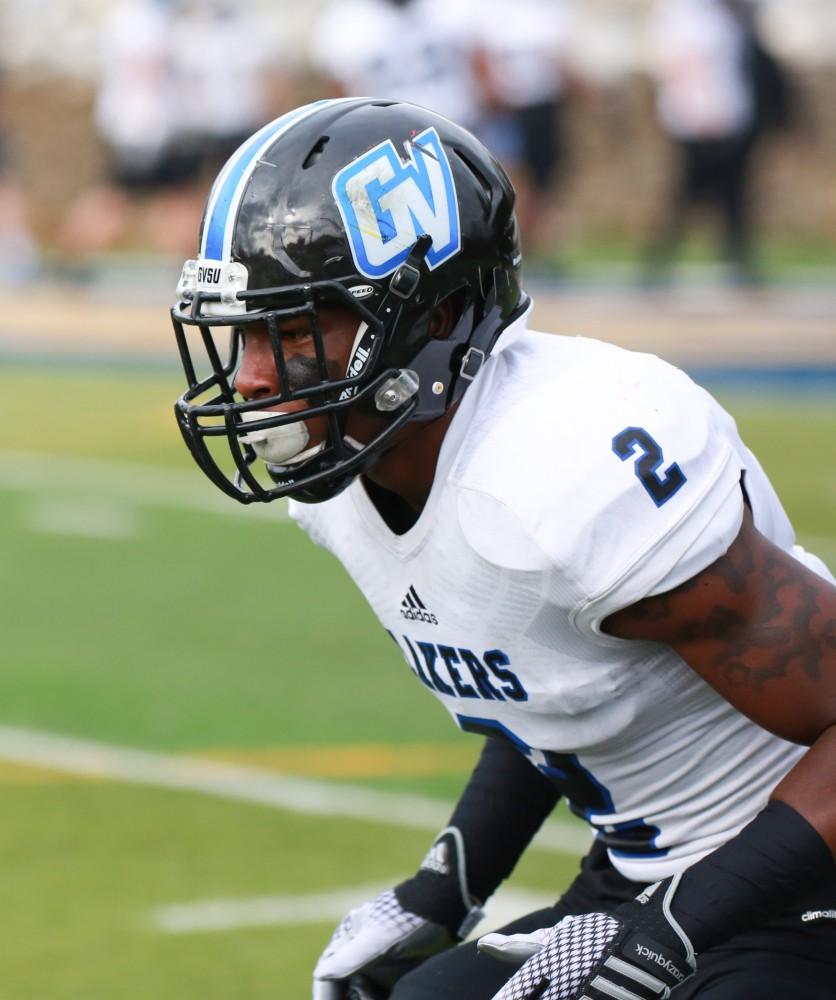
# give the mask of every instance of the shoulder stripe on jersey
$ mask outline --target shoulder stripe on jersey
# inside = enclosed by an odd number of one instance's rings
[[[294,110],[267,124],[242,144],[226,163],[218,177],[210,194],[206,212],[200,255],[201,259],[228,261],[231,249],[232,235],[241,199],[247,184],[261,156],[278,137],[299,122],[326,106],[356,101],[357,97],[319,101]]]

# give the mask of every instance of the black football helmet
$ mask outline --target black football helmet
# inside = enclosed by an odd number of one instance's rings
[[[406,422],[436,419],[461,397],[504,330],[528,305],[519,283],[521,258],[511,184],[498,162],[474,136],[442,117],[414,105],[380,100],[350,98],[318,102],[295,110],[262,128],[234,153],[212,186],[203,218],[198,259],[185,262],[171,314],[189,387],[174,406],[179,426],[196,463],[222,491],[244,503],[289,496],[307,503],[333,497],[378,459]],[[267,398],[244,400],[233,385],[247,325],[256,322],[269,332],[281,393]],[[335,376],[317,320],[317,307],[337,303],[356,312],[358,331],[346,370]],[[281,320],[309,316],[316,355],[315,374],[302,389],[289,384]],[[380,417],[381,431],[369,442],[359,443],[345,433],[346,414],[354,410]],[[453,296],[455,326],[444,340],[430,336],[430,316],[435,305]],[[304,420],[324,415],[328,429],[326,441],[310,449]],[[277,412],[276,407],[301,400],[293,412]]]

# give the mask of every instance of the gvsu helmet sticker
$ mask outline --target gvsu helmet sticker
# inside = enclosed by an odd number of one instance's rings
[[[435,128],[429,128],[406,144],[407,159],[402,159],[392,141],[387,140],[344,167],[334,178],[332,188],[348,237],[353,257],[359,272],[370,278],[380,278],[390,274],[405,260],[418,237],[425,233],[432,237],[432,246],[426,257],[429,268],[434,269],[461,250],[461,231],[457,198],[451,166]]]

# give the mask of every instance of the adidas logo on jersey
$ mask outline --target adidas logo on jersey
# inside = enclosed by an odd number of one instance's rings
[[[406,620],[424,622],[429,624],[438,625],[438,618],[432,613],[428,611],[415,590],[414,586],[410,586],[405,597],[401,603],[400,613]]]

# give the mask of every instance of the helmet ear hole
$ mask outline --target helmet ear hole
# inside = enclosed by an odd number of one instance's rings
[[[435,340],[447,340],[454,328],[457,316],[457,311],[453,302],[454,296],[450,295],[434,307],[430,315],[429,336]]]
[[[467,290],[462,288],[452,293],[436,304],[430,316],[429,336],[435,340],[447,340],[456,328],[467,304]]]

